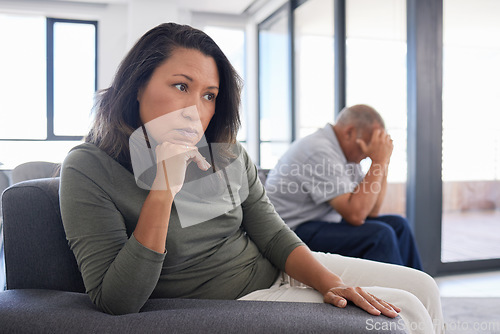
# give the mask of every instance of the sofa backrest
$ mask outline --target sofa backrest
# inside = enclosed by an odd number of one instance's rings
[[[77,266],[76,260],[68,245],[62,223],[59,204],[58,192],[60,178],[56,177],[26,181],[14,185],[6,189],[2,197],[5,265],[7,289],[47,289],[80,292],[85,292],[82,278]]]
[[[24,163],[17,166],[12,170],[12,184],[28,180],[55,177],[59,176],[60,172],[60,164],[44,161],[31,161]]]

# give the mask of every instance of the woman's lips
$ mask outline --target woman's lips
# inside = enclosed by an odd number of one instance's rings
[[[185,129],[176,129],[176,132],[181,135],[190,138],[196,138],[198,137],[198,133],[196,130],[187,128],[183,128]]]

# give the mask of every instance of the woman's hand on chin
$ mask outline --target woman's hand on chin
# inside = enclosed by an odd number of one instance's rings
[[[179,192],[183,185],[185,178],[186,167],[192,162],[195,162],[200,169],[206,171],[211,167],[204,157],[199,152],[196,146],[168,142],[164,142],[156,147],[157,167],[157,173],[153,185],[152,190],[170,190],[174,196]]]

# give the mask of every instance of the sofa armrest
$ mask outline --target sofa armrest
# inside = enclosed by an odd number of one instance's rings
[[[168,299],[150,299],[139,313],[115,316],[103,313],[96,309],[86,294],[49,290],[21,290],[0,291],[0,320],[2,331],[9,332],[36,333],[69,333],[73,332],[92,333],[214,333],[359,333],[370,332],[370,327],[377,323],[378,333],[406,333],[401,318],[391,319],[381,316],[372,316],[352,305],[348,305],[346,309],[339,309],[327,304],[307,303],[222,300]]]
[[[31,180],[16,184],[5,190],[2,197],[4,245],[7,289],[48,289],[81,292],[85,291],[84,284],[73,253],[68,246],[60,214],[58,190],[59,186],[59,178],[51,178],[47,179]]]

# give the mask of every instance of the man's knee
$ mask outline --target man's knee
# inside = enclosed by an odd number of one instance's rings
[[[389,217],[395,221],[399,222],[403,224],[408,224],[408,220],[402,216],[398,215],[390,215],[387,217]]]
[[[370,237],[375,244],[383,245],[384,248],[389,249],[398,250],[398,239],[394,229],[387,225],[382,222],[375,221],[371,221],[368,223],[370,226]]]
[[[381,216],[376,218],[376,220],[383,222],[387,224],[397,231],[410,231],[411,233],[411,228],[407,219],[399,215],[384,215],[386,216]]]
[[[377,234],[378,235],[389,235],[394,234],[394,230],[391,227],[391,226],[382,221],[374,220],[367,220],[364,225],[366,226],[367,232],[371,235]]]

